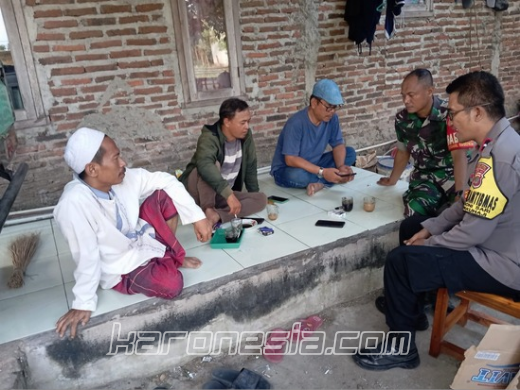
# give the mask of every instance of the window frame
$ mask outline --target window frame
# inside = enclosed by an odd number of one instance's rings
[[[45,112],[41,93],[33,57],[22,5],[20,1],[12,0],[0,0],[0,5],[9,42],[9,47],[15,69],[21,96],[24,104],[24,109],[20,109],[14,110],[15,119],[14,128],[20,128],[33,126],[38,122],[42,122],[47,123],[47,118]]]
[[[196,81],[191,51],[188,23],[188,15],[185,0],[172,0],[172,7],[175,37],[177,48],[181,79],[184,96],[184,102],[182,105],[186,107],[197,107],[217,104],[226,98],[233,97],[237,97],[243,95],[245,90],[245,82],[242,70],[243,66],[239,19],[239,5],[238,0],[223,0],[225,17],[231,84],[233,87],[214,91],[197,91]]]
[[[406,18],[414,18],[429,17],[433,16],[433,0],[425,0],[425,5],[418,5],[404,4],[403,9],[402,16]]]

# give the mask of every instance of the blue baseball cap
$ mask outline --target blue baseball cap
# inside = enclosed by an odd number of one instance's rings
[[[316,82],[313,88],[312,95],[325,101],[333,105],[342,105],[344,104],[339,87],[333,80],[327,79],[323,79],[317,82]]]

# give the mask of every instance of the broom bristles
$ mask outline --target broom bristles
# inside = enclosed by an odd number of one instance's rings
[[[30,234],[24,235],[17,238],[11,243],[10,250],[12,255],[13,269],[13,273],[8,282],[9,288],[18,288],[23,286],[24,282],[23,277],[24,273],[34,254],[38,245],[40,237],[40,233],[32,233]]]

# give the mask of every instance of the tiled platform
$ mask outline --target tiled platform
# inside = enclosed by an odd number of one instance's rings
[[[403,209],[401,195],[407,188],[408,182],[399,182],[395,187],[383,187],[376,184],[380,176],[366,170],[356,169],[357,175],[354,181],[323,190],[311,197],[307,196],[304,190],[279,188],[268,174],[259,175],[261,190],[269,195],[277,195],[290,198],[289,202],[280,205],[280,215],[276,221],[271,222],[266,219],[263,225],[273,227],[275,234],[263,237],[255,228],[246,229],[240,249],[211,249],[208,243],[201,243],[195,240],[192,226],[180,226],[177,235],[189,255],[199,257],[204,263],[198,270],[182,269],[186,287],[234,273],[246,268],[310,248],[322,245],[402,219]],[[0,236],[0,344],[53,329],[58,318],[67,312],[72,301],[73,274],[74,264],[66,243],[53,220],[45,220],[27,224],[5,227]],[[8,289],[7,282],[11,273],[11,257],[8,246],[17,235],[35,231],[40,232],[40,244],[26,272],[25,285],[19,289]],[[143,295],[126,296],[111,290],[99,290],[98,307],[94,316],[149,299]],[[348,214],[344,228],[326,228],[313,226],[318,219],[335,219],[327,215],[328,211],[339,205],[343,195],[351,195],[354,199],[354,210]],[[362,210],[362,198],[367,195],[375,196],[377,200],[376,210],[371,214]],[[265,211],[256,216],[267,218]]]

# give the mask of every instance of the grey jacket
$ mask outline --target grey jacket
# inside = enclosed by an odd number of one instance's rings
[[[499,282],[513,289],[520,290],[520,137],[511,126],[507,119],[503,118],[494,125],[488,134],[486,142],[481,149],[474,152],[467,170],[469,176],[464,195],[460,200],[437,217],[427,220],[422,224],[432,235],[424,245],[445,247],[456,250],[469,251],[481,267]]]

